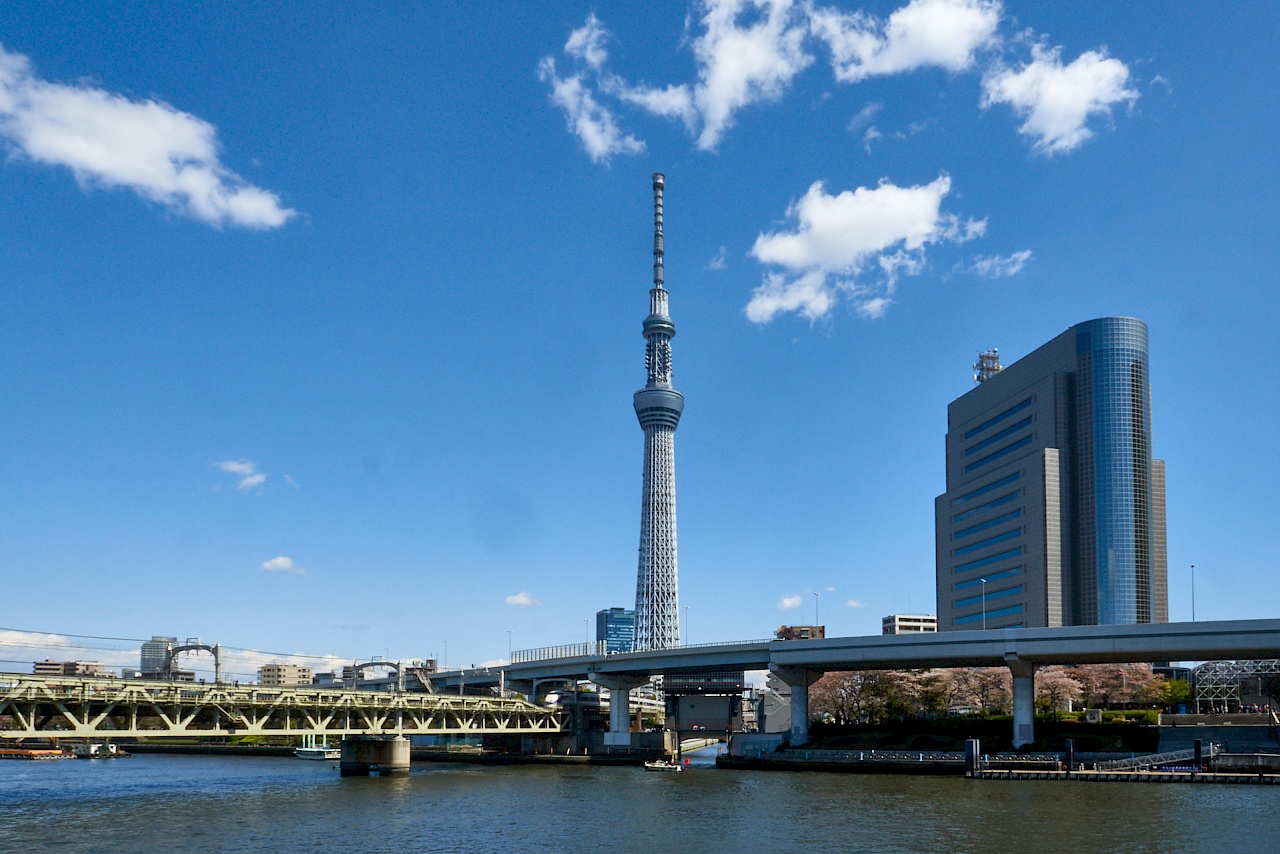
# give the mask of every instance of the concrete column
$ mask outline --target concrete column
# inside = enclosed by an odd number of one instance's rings
[[[791,689],[791,734],[790,743],[793,748],[808,743],[809,712],[808,687],[825,675],[823,671],[800,668],[771,666],[770,671],[777,677],[789,685]]]
[[[631,690],[648,682],[648,677],[628,674],[604,674],[590,673],[587,678],[594,683],[610,690],[610,728],[605,737],[605,745],[615,747],[631,747],[630,729],[630,708],[629,695]]]
[[[402,736],[392,737],[370,736],[347,736],[341,742],[340,776],[344,777],[353,776],[369,776],[374,769],[381,776],[408,773],[410,764],[410,741]]]
[[[1034,742],[1034,676],[1037,665],[1011,656],[1005,661],[1012,674],[1013,702],[1013,745],[1015,749]]]

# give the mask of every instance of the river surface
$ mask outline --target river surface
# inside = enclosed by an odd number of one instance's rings
[[[657,774],[633,767],[415,765],[409,776],[341,779],[334,763],[280,758],[139,755],[125,760],[0,761],[0,852],[309,851],[324,850],[486,852],[694,851],[698,852],[937,851],[1274,851],[1280,843],[1280,787],[1030,781],[1018,782],[969,781],[962,778],[716,770],[706,759],[684,774]]]

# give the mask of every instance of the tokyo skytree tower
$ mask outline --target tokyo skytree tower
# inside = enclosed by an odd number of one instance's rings
[[[655,204],[654,263],[654,286],[650,291],[650,311],[643,324],[643,335],[647,339],[646,354],[647,381],[645,387],[634,394],[634,407],[644,434],[644,462],[641,527],[635,611],[635,648],[639,650],[676,647],[680,645],[675,490],[674,435],[683,410],[684,396],[672,387],[671,340],[676,330],[668,314],[668,294],[664,287],[663,248],[663,197],[665,178],[661,172],[652,175]]]

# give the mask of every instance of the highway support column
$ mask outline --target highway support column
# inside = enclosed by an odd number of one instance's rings
[[[769,671],[791,687],[791,718],[790,747],[796,747],[807,743],[809,739],[808,729],[810,716],[808,698],[808,688],[824,675],[824,671],[814,670],[806,668],[779,666],[771,666]]]
[[[1034,741],[1034,717],[1035,713],[1034,676],[1037,665],[1014,656],[1006,656],[1006,663],[1012,675],[1013,715],[1013,747],[1017,749]]]
[[[649,682],[648,676],[628,674],[607,674],[589,673],[588,677],[590,681],[610,690],[610,727],[604,738],[605,747],[616,747],[631,748],[630,722],[630,691]]]

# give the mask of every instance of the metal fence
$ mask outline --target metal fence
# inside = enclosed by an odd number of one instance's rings
[[[605,655],[607,641],[598,641],[585,643],[552,646],[523,650],[512,651],[512,664],[566,658],[576,658]]]

